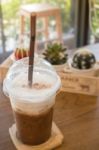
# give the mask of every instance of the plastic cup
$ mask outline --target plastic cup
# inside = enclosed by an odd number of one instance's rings
[[[54,71],[43,68],[38,67],[34,67],[33,80],[33,86],[31,89],[28,85],[28,78],[27,76],[28,72],[28,68],[24,66],[19,73],[19,71],[17,71],[13,72],[10,77],[9,91],[8,92],[10,98],[11,104],[13,111],[16,125],[17,133],[16,132],[17,138],[18,138],[24,143],[30,145],[36,145],[41,144],[49,139],[51,135],[52,124],[53,116],[53,110],[55,102],[56,93],[59,89],[61,85],[61,82],[59,77]]]

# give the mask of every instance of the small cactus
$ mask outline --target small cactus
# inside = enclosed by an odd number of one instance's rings
[[[21,59],[25,57],[28,57],[29,55],[29,50],[24,48],[16,48],[14,52],[15,59],[17,60]]]
[[[44,53],[43,54],[45,59],[51,63],[51,64],[56,65],[62,64],[66,63],[67,59],[68,56],[66,52],[67,48],[63,47],[63,45],[61,44],[56,43],[52,44],[48,44],[46,49]]]
[[[93,53],[87,50],[85,50],[81,49],[83,50],[78,50],[74,55],[72,61],[72,65],[71,63],[72,67],[79,69],[89,69],[93,67],[96,62],[96,61],[95,57]]]

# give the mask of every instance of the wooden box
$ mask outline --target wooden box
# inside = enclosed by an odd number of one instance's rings
[[[99,70],[96,71],[96,75],[94,76],[87,76],[76,74],[74,74],[74,73],[70,71],[71,70],[67,68],[67,69],[64,70],[57,73],[60,75],[62,82],[62,90],[67,92],[74,93],[85,94],[89,95],[98,96],[99,94]]]
[[[71,72],[69,68],[68,67],[67,65],[64,70],[64,68],[62,68],[60,72],[58,69],[58,74],[60,75],[62,82],[62,88],[61,90],[72,93],[86,94],[89,95],[98,96],[99,94],[99,70],[97,70],[96,75],[97,76],[86,76],[74,74],[75,73]],[[9,68],[12,64],[13,63],[11,59],[10,60],[10,56],[0,67],[0,77],[2,81],[3,81]]]

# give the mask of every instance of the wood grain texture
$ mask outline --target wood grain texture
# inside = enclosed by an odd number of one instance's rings
[[[98,97],[81,95],[79,94],[74,94],[63,92],[62,92],[57,95],[57,96],[54,114],[54,120],[62,132],[64,136],[64,142],[61,147],[60,147],[55,150],[99,150],[99,101]],[[15,148],[13,145],[8,132],[9,127],[11,126],[14,121],[13,116],[13,115],[10,104],[9,99],[4,96],[2,90],[2,84],[0,84],[0,150],[15,150]],[[88,48],[92,49],[96,56],[98,57],[98,52],[99,43],[97,46],[97,50],[95,46],[91,46]],[[3,67],[7,65],[10,59],[9,58],[3,63]]]
[[[99,150],[99,101],[97,97],[80,95],[78,94],[71,94],[64,92],[62,92],[57,95],[55,108],[54,115],[54,120],[62,132],[64,136],[64,141],[61,147],[57,148],[57,150]],[[0,150],[15,150],[15,148],[13,145],[8,132],[9,127],[11,126],[14,121],[13,119],[13,115],[10,104],[9,99],[4,96],[2,90],[2,85],[0,88]]]

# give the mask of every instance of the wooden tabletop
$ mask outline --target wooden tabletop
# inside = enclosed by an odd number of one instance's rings
[[[57,96],[56,101],[56,102],[54,114],[54,120],[60,129],[64,136],[64,141],[61,147],[55,149],[60,150],[99,150],[99,101],[97,97],[87,96],[76,94],[71,94],[64,92],[62,92]],[[3,95],[2,89],[2,85],[0,83],[0,150],[15,150],[15,148],[13,145],[8,132],[9,128],[12,124],[14,121],[12,112],[10,104],[10,100]]]
[[[55,108],[54,115],[54,120],[57,125],[60,129],[64,136],[64,141],[61,147],[55,149],[58,150],[99,150],[99,101],[98,97],[82,95],[80,94],[74,94],[63,92],[62,92],[57,95]],[[0,83],[0,150],[15,150],[15,148],[10,138],[9,133],[8,131],[10,126],[11,126],[14,121],[12,112],[10,104],[10,100],[6,97],[4,95],[2,91],[2,83]]]

